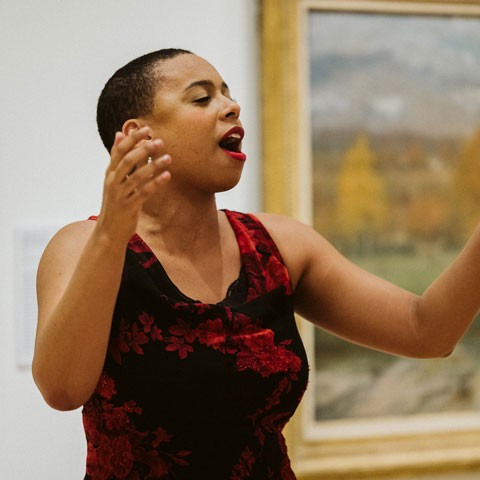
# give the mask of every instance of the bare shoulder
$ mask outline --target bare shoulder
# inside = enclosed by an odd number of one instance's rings
[[[63,250],[65,248],[72,249],[82,248],[90,237],[95,227],[96,223],[95,221],[85,220],[71,223],[61,228],[51,239],[46,248],[45,252],[48,253],[55,249]]]
[[[274,240],[281,249],[288,249],[293,248],[297,254],[307,254],[311,244],[317,244],[324,241],[323,237],[310,226],[302,222],[287,216],[283,215],[267,213],[257,213],[255,215],[267,229]]]
[[[312,230],[309,226],[293,218],[284,215],[269,213],[260,212],[254,214],[264,225],[268,229],[271,234],[276,235],[293,235],[300,229],[303,233],[303,231]]]
[[[44,274],[48,274],[51,270],[57,270],[62,264],[67,270],[69,265],[73,268],[92,234],[95,227],[96,222],[89,220],[74,222],[63,227],[54,235],[46,247],[39,264],[38,275],[41,280]]]
[[[51,239],[44,251],[39,264],[37,272],[37,299],[39,311],[39,324],[43,322],[48,316],[58,302],[66,287],[73,273],[83,251],[93,232],[96,222],[94,221],[79,221],[67,225],[59,230]]]

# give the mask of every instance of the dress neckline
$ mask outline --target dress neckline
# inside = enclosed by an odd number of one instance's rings
[[[225,215],[235,235],[240,257],[240,269],[236,278],[228,287],[223,298],[219,301],[215,303],[206,302],[199,299],[195,299],[185,294],[173,281],[168,274],[160,260],[141,236],[136,232],[131,239],[142,244],[142,248],[143,252],[150,254],[153,260],[148,269],[155,274],[155,280],[167,284],[174,300],[178,300],[182,302],[213,306],[228,304],[230,299],[235,301],[240,300],[245,300],[248,293],[248,275],[245,268],[244,255],[240,246],[239,237],[240,231],[235,225],[234,218],[229,210],[221,210]]]

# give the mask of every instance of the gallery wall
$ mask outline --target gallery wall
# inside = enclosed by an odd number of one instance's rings
[[[248,158],[243,179],[237,189],[219,196],[219,207],[255,211],[260,205],[259,158],[259,133],[257,61],[257,9],[255,0],[142,0],[135,2],[124,0],[82,1],[45,0],[41,2],[19,1],[0,3],[1,74],[0,79],[0,167],[0,222],[2,229],[0,292],[0,478],[12,480],[62,480],[83,478],[85,463],[85,445],[80,411],[59,412],[47,407],[33,382],[30,369],[31,347],[35,324],[35,300],[32,296],[33,280],[38,254],[49,231],[64,223],[84,218],[99,211],[103,178],[108,159],[96,132],[95,111],[98,94],[112,72],[138,55],[164,47],[179,47],[192,50],[212,62],[230,86],[232,93],[242,106],[242,119],[247,131],[244,146]]]

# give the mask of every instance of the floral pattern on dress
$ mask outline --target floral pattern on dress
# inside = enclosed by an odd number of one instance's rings
[[[95,393],[84,407],[83,415],[88,448],[86,480],[145,480],[149,479],[186,480],[205,478],[212,480],[295,480],[282,431],[302,397],[308,377],[307,359],[295,325],[290,279],[280,253],[264,228],[254,216],[233,212],[226,212],[236,236],[240,251],[244,276],[232,299],[213,305],[188,299],[172,285],[158,259],[137,234],[129,241],[121,287],[115,310],[104,369]],[[217,456],[214,446],[222,451]]]
[[[290,295],[292,291],[289,275],[279,251],[272,239],[267,235],[263,226],[253,215],[246,215],[235,212],[228,212],[238,223],[237,238],[244,265],[249,274],[249,287],[247,301],[259,296],[259,292],[266,293],[282,285],[285,289],[285,294]]]
[[[157,327],[154,317],[144,312],[138,316],[138,321],[133,323],[128,331],[121,322],[120,334],[112,344],[117,346],[111,349],[117,362],[121,364],[121,353],[131,353],[143,355],[142,346],[151,341],[158,341],[166,344],[165,350],[177,354],[180,360],[184,360],[195,351],[195,344],[203,345],[226,355],[234,355],[236,359],[236,367],[239,372],[250,370],[265,378],[277,373],[285,373],[272,393],[266,400],[264,407],[251,415],[250,420],[255,427],[254,435],[260,446],[264,446],[266,435],[276,435],[282,450],[286,457],[286,447],[282,432],[291,415],[290,411],[268,413],[281,403],[282,396],[292,390],[292,383],[298,380],[297,373],[302,369],[302,360],[288,349],[291,339],[276,344],[273,330],[262,328],[251,318],[241,314],[233,314],[228,310],[227,319],[228,328],[220,317],[200,323],[194,328],[179,317],[176,323],[168,328],[168,334],[163,335],[162,330]],[[230,480],[244,480],[249,478],[255,459],[250,446],[247,446],[241,455],[240,461],[234,466]],[[287,457],[287,462],[282,464],[280,480],[295,480]]]
[[[276,344],[273,331],[262,327],[251,318],[241,314],[234,314],[231,310],[227,309],[226,319],[216,318],[200,323],[195,328],[180,318],[168,328],[168,334],[163,334],[162,330],[156,325],[154,317],[147,313],[143,312],[138,316],[138,320],[128,325],[122,319],[118,336],[111,339],[109,347],[109,351],[116,362],[122,365],[122,354],[133,353],[140,355],[144,355],[143,347],[150,342],[162,342],[166,344],[165,350],[169,352],[176,352],[180,360],[185,360],[195,349],[195,344],[204,345],[222,353],[236,356],[237,371],[252,370],[266,378],[274,373],[287,372],[297,373],[302,367],[302,360],[287,348],[292,340],[286,340]]]
[[[251,473],[253,465],[255,464],[255,457],[253,453],[248,446],[241,454],[241,458],[238,464],[234,466],[230,480],[242,480],[249,477]]]
[[[94,396],[95,400],[90,402],[84,407],[83,418],[87,439],[87,474],[91,480],[99,480],[122,479],[135,480],[168,478],[176,466],[188,466],[189,451],[178,451],[174,453],[168,451],[168,444],[173,436],[160,426],[152,432],[139,431],[135,428],[134,415],[142,415],[142,409],[133,401],[125,402],[119,406],[115,405],[113,401],[117,392],[114,380],[104,372],[99,381]],[[142,464],[139,469],[133,467],[136,462]],[[140,478],[139,471],[144,472]]]
[[[148,269],[151,266],[158,261],[154,254],[141,238],[136,234],[129,240],[129,249],[138,254],[142,254],[143,259],[139,262],[144,269]]]

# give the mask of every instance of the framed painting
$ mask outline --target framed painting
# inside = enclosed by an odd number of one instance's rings
[[[261,9],[264,188],[264,207],[267,211],[288,214],[314,226],[344,254],[365,269],[420,294],[457,253],[480,218],[480,1],[263,0]],[[289,449],[300,479],[396,478],[402,475],[417,475],[409,478],[456,478],[480,471],[480,323],[474,324],[449,359],[415,360],[394,357],[349,344],[298,319],[311,364],[310,386],[288,433]]]

